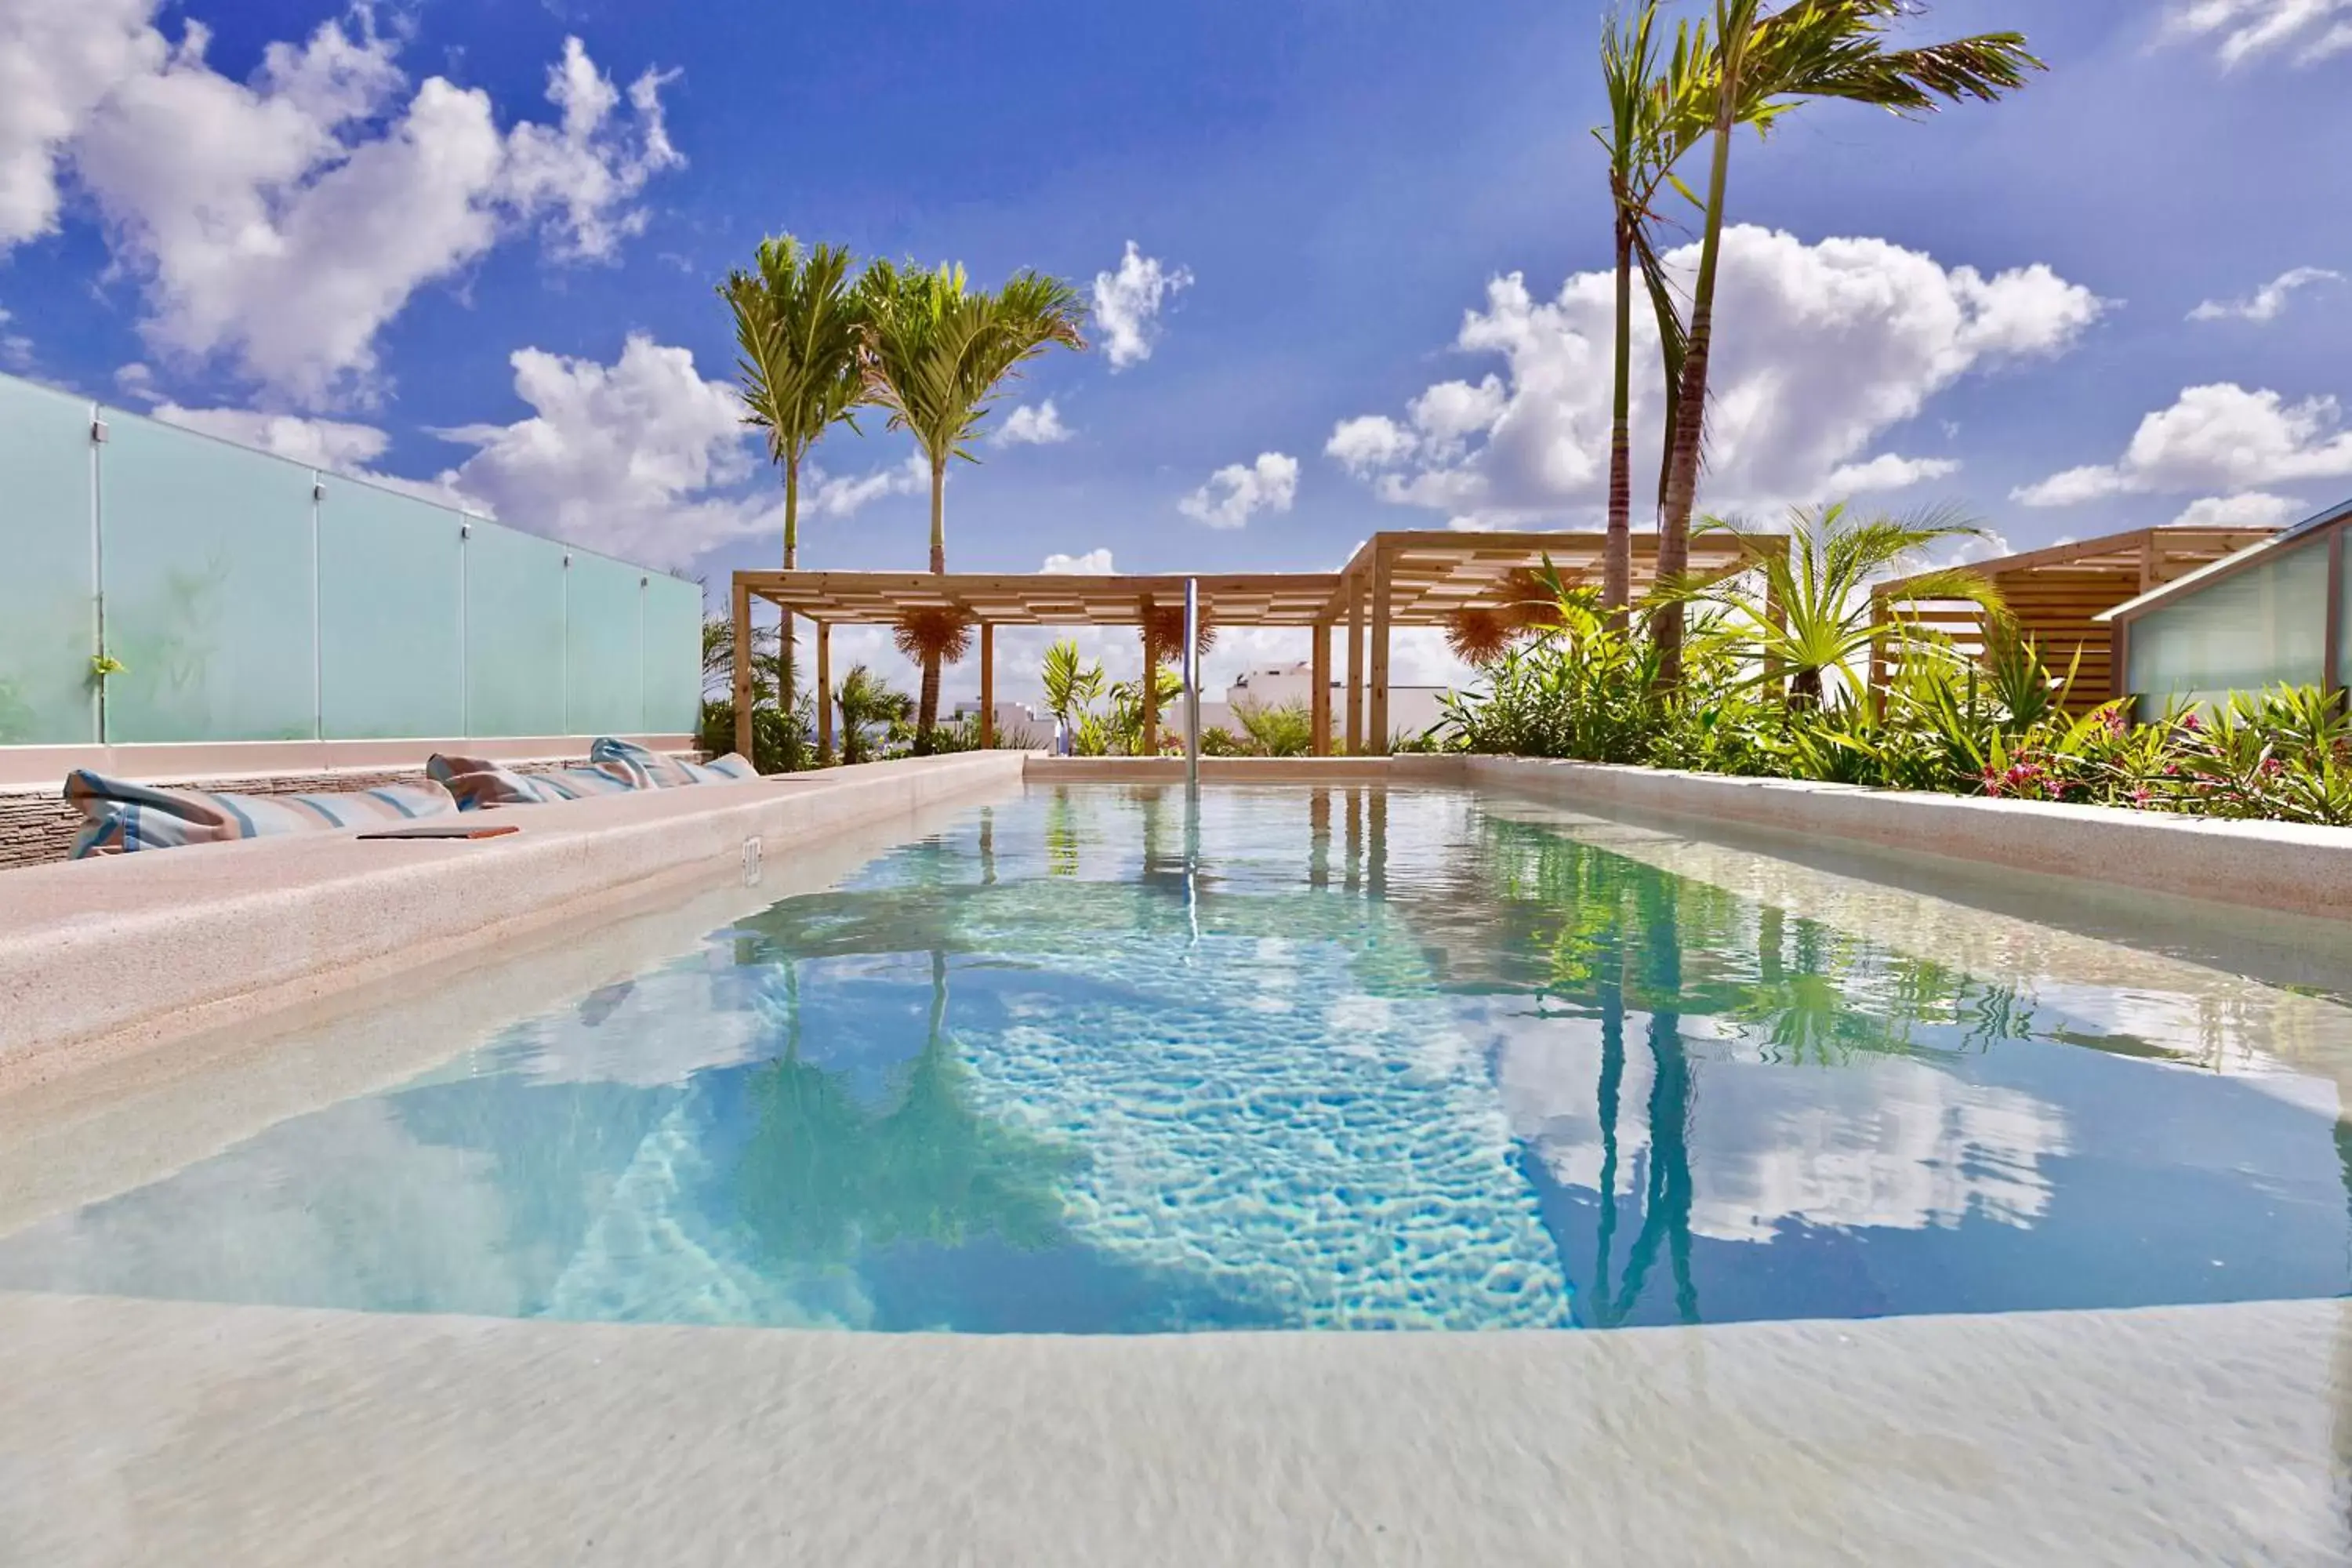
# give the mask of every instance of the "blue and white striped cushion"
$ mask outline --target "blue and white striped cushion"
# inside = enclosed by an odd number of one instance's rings
[[[63,793],[67,801],[92,819],[76,840],[73,858],[299,833],[392,826],[409,821],[455,815],[459,807],[451,792],[438,782],[394,784],[348,792],[256,795],[166,790],[79,770],[69,775]]]

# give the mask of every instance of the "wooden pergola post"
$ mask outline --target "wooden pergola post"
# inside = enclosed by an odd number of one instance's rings
[[[1141,597],[1140,611],[1143,670],[1140,694],[1141,723],[1140,754],[1150,756],[1158,754],[1157,651],[1151,625],[1155,605],[1153,595],[1146,595]]]
[[[1345,587],[1348,597],[1345,746],[1347,755],[1362,754],[1362,710],[1363,584],[1360,576],[1350,573]]]
[[[732,663],[731,682],[735,752],[748,760],[754,756],[751,692],[751,590],[740,577],[733,582],[731,598]]]
[[[1889,623],[1888,597],[1884,591],[1874,591],[1871,603],[1871,657],[1869,684],[1873,693],[1885,693],[1889,682],[1888,647],[1885,630]]]
[[[1327,621],[1318,621],[1313,627],[1310,662],[1310,709],[1311,751],[1316,756],[1328,756],[1331,754],[1332,721],[1330,693],[1331,661],[1330,655],[1331,624]]]
[[[830,681],[829,651],[830,622],[817,621],[815,633],[817,742],[820,763],[830,763],[834,757],[833,734],[834,697]]]
[[[983,621],[979,627],[980,688],[979,742],[982,750],[992,749],[994,742],[993,721],[994,688],[993,623]]]
[[[1384,541],[1376,538],[1372,565],[1369,710],[1370,755],[1387,755],[1391,749],[1390,718],[1391,558]]]

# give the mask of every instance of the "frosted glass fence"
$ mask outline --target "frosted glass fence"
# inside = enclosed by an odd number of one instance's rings
[[[407,497],[0,375],[0,744],[680,734],[695,729],[701,692],[699,585]],[[120,667],[100,679],[100,657]]]
[[[2328,543],[2324,538],[2285,548],[2270,560],[2188,593],[2131,623],[2128,640],[2128,687],[2132,691],[2149,695],[2150,709],[2160,708],[2167,697],[2200,704],[2225,700],[2230,693],[2260,691],[2281,683],[2318,686],[2325,683],[2328,580]]]

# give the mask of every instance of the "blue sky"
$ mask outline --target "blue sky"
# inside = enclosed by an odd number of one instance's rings
[[[395,479],[580,542],[712,575],[776,557],[775,484],[730,426],[729,330],[711,284],[772,230],[968,268],[985,281],[1031,265],[1095,286],[1145,353],[1049,358],[1005,404],[1059,441],[991,445],[950,487],[950,565],[1011,571],[1105,551],[1120,569],[1328,568],[1377,527],[1592,524],[1605,405],[1607,216],[1593,143],[1599,5],[1505,1],[1445,8],[1365,0],[1224,0],[1168,7],[1031,3],[683,8],[585,0],[347,9],[281,0],[0,0],[0,54],[24,74],[0,104],[0,351],[16,371],[313,459]],[[2352,492],[2352,205],[2340,200],[2352,0],[1940,0],[1923,31],[2021,26],[2053,68],[2013,101],[1910,125],[1862,110],[1813,107],[1735,162],[1715,461],[1702,505],[1754,514],[1852,492],[1870,504],[1958,503],[2017,548],[2183,517],[2283,519]],[[803,529],[803,564],[913,568],[923,562],[926,503],[905,474],[908,442],[871,425],[819,448],[833,489]],[[1300,652],[1234,638],[1219,662]],[[548,98],[569,47],[567,108]]]

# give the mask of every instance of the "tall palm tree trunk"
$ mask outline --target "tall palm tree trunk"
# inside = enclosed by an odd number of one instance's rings
[[[1702,450],[1711,342],[1712,314],[1721,240],[1737,93],[1736,84],[1725,83],[1717,121],[1699,271],[1694,291],[1675,426],[1670,437],[1669,461],[1661,506],[1656,571],[1661,580],[1671,581],[1687,572],[1689,532]],[[1685,614],[1680,602],[1668,602],[1652,618],[1652,637],[1659,651],[1659,679],[1667,687],[1680,683]]]
[[[941,666],[937,652],[926,654],[922,665],[917,731],[917,752],[929,752],[937,716],[941,681]],[[932,459],[931,488],[931,523],[929,569],[933,574],[946,574],[943,507],[946,464],[943,456]]]
[[[1618,205],[1616,226],[1616,328],[1608,508],[1602,573],[1602,605],[1614,617],[1621,620],[1631,596],[1630,521],[1632,491],[1630,424],[1633,240],[1632,226],[1622,205]]]
[[[779,710],[785,743],[783,765],[788,771],[797,768],[800,762],[793,726],[794,697],[794,641],[790,612],[781,611],[779,632]],[[797,557],[797,511],[799,456],[790,454],[784,462],[785,506],[782,562],[784,571],[795,571]]]

